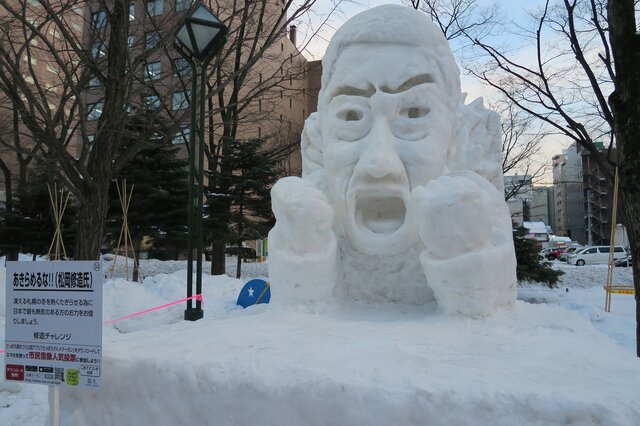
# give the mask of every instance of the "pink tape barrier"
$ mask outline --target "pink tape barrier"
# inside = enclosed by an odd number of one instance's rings
[[[204,302],[201,293],[193,296],[185,298],[172,302],[159,306],[142,311],[135,313],[119,318],[104,322],[104,324],[109,324],[133,317],[149,313],[150,312],[168,307],[174,305],[182,303],[192,299],[199,300],[204,307]]]
[[[192,299],[199,300],[204,307],[204,302],[201,294],[198,294],[191,297],[184,298],[176,301],[142,311],[119,318],[104,322],[104,324],[109,324],[113,323],[136,316],[141,315],[157,310],[162,309],[167,307],[185,302]],[[3,349],[0,349],[0,354],[7,351]]]

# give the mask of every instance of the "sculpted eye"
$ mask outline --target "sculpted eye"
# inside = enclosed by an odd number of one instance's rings
[[[410,107],[408,108],[403,108],[400,112],[400,116],[411,119],[420,118],[426,116],[430,111],[428,107]]]
[[[338,111],[337,117],[340,119],[344,121],[358,121],[362,120],[363,116],[364,116],[362,111],[351,109],[346,109],[348,110],[343,110],[339,112]]]

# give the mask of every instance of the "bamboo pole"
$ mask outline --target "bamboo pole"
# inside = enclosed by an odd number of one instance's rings
[[[118,242],[116,247],[114,260],[110,272],[110,278],[113,277],[118,256],[122,251],[122,246],[124,243],[125,275],[126,279],[129,280],[129,260],[128,255],[129,251],[129,247],[131,247],[134,265],[137,269],[140,277],[140,266],[136,254],[128,222],[128,214],[133,192],[134,184],[128,190],[126,179],[123,179],[121,187],[117,180],[116,185],[121,207],[123,220]]]
[[[616,166],[614,182],[614,188],[613,201],[611,225],[610,238],[610,247],[608,265],[607,279],[605,287],[606,292],[605,301],[605,312],[610,312],[611,306],[611,298],[612,282],[614,263],[615,229],[616,231],[618,197],[618,170]]]
[[[60,260],[62,254],[66,260],[67,259],[67,255],[62,236],[62,219],[70,197],[70,192],[65,192],[63,188],[58,191],[57,185],[55,182],[53,190],[49,184],[47,184],[48,190],[53,212],[55,223],[55,230],[53,238],[48,251],[47,257],[51,259],[53,254],[53,260]]]

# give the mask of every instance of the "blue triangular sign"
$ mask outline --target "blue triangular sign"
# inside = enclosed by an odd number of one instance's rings
[[[246,283],[243,287],[238,297],[237,304],[244,308],[261,303],[269,303],[271,294],[270,293],[270,284],[262,279],[253,279]]]

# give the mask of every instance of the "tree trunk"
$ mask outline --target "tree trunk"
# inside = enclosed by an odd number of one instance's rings
[[[95,260],[99,258],[99,253],[102,242],[103,231],[108,205],[108,185],[94,185],[95,189],[89,193],[81,204],[78,214],[78,220],[76,238],[76,243],[74,255],[75,260]]]
[[[0,169],[2,169],[4,175],[5,187],[5,214],[9,214],[13,212],[13,190],[12,176],[8,167],[0,158]],[[6,260],[13,261],[18,261],[18,251],[13,249],[12,249],[6,253]]]
[[[636,309],[636,348],[637,356],[640,357],[640,278],[640,265],[639,261],[640,247],[640,227],[637,222],[640,217],[640,190],[637,185],[632,183],[640,181],[639,164],[638,164],[634,170],[629,171],[626,165],[623,168],[628,170],[624,179],[620,173],[620,192],[622,195],[622,205],[625,216],[629,220],[625,221],[633,258],[632,266],[635,291]],[[629,180],[631,174],[636,175]],[[635,163],[639,163],[636,156]],[[636,187],[630,190],[629,187]]]
[[[607,0],[607,10],[611,43],[616,75],[614,82],[614,91],[609,99],[614,119],[613,129],[617,144],[620,187],[623,208],[633,257],[633,275],[636,305],[636,354],[640,358],[640,266],[637,261],[640,254],[640,184],[640,118],[640,67],[640,35],[636,31],[634,0]]]
[[[211,263],[211,275],[221,275],[225,274],[225,242],[212,242]]]
[[[242,243],[240,240],[237,245],[238,252],[236,266],[236,278],[240,280],[241,275],[242,257],[243,259],[242,247]]]
[[[97,135],[87,164],[88,176],[80,176],[82,182],[78,193],[81,205],[78,214],[78,227],[76,236],[75,259],[80,260],[98,260],[101,246],[105,219],[107,214],[109,189],[114,172],[114,165],[123,136],[121,127],[126,103],[127,81],[125,77],[129,56],[127,36],[128,30],[129,2],[124,0],[115,0],[109,14],[110,29],[107,55],[108,59],[107,64],[103,112],[99,120]]]

